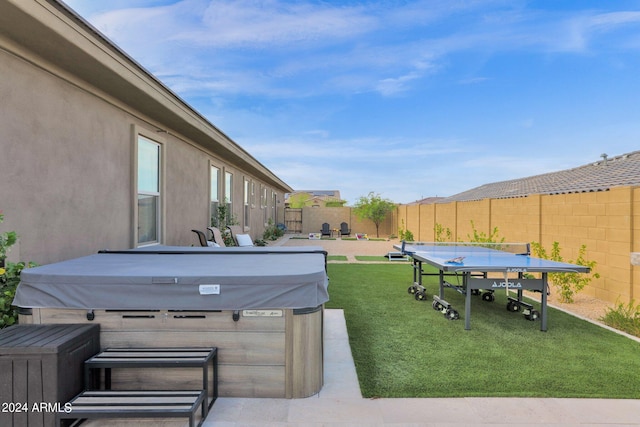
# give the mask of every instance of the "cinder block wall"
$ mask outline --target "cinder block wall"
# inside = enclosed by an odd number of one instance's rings
[[[632,191],[631,199],[632,198],[631,209],[633,214],[631,218],[631,232],[632,252],[640,252],[640,242],[636,241],[640,238],[640,188],[636,187]],[[640,266],[633,266],[631,273],[631,285],[632,295],[634,295],[636,299],[636,304],[640,298]]]
[[[436,240],[435,229],[436,224],[451,231],[453,241],[469,241],[475,231],[489,235],[497,226],[498,236],[508,242],[538,242],[549,251],[556,240],[560,245],[561,253],[565,261],[575,260],[581,245],[587,245],[586,258],[597,262],[596,271],[601,275],[600,279],[595,279],[581,293],[614,303],[619,302],[626,303],[640,298],[640,266],[635,267],[630,264],[630,252],[640,252],[640,242],[636,243],[633,236],[640,236],[640,187],[618,187],[609,191],[585,193],[550,195],[535,195],[521,198],[501,199],[487,199],[478,201],[423,205],[400,205],[397,211],[397,230],[403,226],[414,234],[415,240],[430,241]]]
[[[357,233],[366,233],[371,238],[376,236],[376,231],[375,224],[369,220],[360,221],[353,212],[353,208],[349,207],[304,207],[302,210],[302,233],[305,234],[315,232],[320,232],[323,223],[328,223],[332,229],[334,228],[339,229],[342,222],[346,222],[351,230],[353,236]],[[397,216],[394,211],[380,224],[379,231],[380,238],[387,238],[393,233],[398,234],[393,230],[397,220]]]

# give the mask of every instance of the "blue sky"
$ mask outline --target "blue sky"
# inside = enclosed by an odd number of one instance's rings
[[[599,160],[602,153],[614,156],[640,149],[640,1],[411,0],[359,1],[207,0],[67,0],[66,3],[237,143],[296,190],[339,190],[349,204],[372,191],[397,203],[407,203],[424,197],[452,195],[480,185],[575,167]]]

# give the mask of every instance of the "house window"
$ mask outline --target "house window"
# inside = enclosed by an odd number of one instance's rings
[[[161,145],[138,135],[137,146],[137,242],[138,246],[159,243],[161,239],[160,233],[161,227],[161,178],[160,174],[161,170]]]
[[[277,224],[277,196],[276,192],[272,191],[272,195],[271,214],[271,220],[272,218],[274,224]]]
[[[252,180],[250,184],[251,194],[251,207],[254,208],[255,208],[256,204],[256,197],[255,184]]]
[[[247,180],[245,178],[244,183],[244,225],[245,227],[249,227],[250,223],[250,198],[251,200],[250,185],[251,183]]]
[[[217,227],[219,226],[218,221],[219,194],[219,189],[220,169],[211,165],[210,172],[210,209],[211,225]]]
[[[226,212],[227,216],[226,221],[229,225],[232,223],[233,213],[233,196],[232,198],[233,190],[233,174],[229,172],[225,172],[225,201],[227,208]]]
[[[267,207],[268,204],[267,193],[268,195],[267,188],[263,186],[260,203],[261,208],[263,211],[263,220],[265,227],[268,223],[269,215],[269,211]]]

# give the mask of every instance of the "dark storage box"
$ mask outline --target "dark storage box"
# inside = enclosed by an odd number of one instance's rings
[[[100,351],[99,325],[65,324],[67,325],[49,324],[47,325],[18,325],[0,330],[0,406],[0,426],[31,426],[55,426],[55,411],[83,390],[83,362]]]

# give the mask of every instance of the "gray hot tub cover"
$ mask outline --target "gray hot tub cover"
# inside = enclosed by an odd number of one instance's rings
[[[328,278],[326,272],[326,252],[319,250],[298,251],[290,249],[262,250],[258,248],[246,250],[207,248],[198,249],[167,247],[157,247],[153,250],[137,250],[102,253],[23,270],[13,305],[25,308],[58,308],[136,310],[226,310],[296,308],[316,307],[328,301]]]

